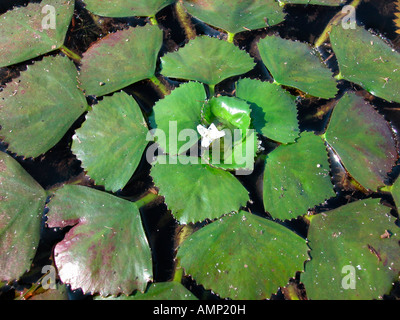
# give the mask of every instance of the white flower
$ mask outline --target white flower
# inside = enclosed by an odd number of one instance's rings
[[[201,143],[201,147],[205,148],[209,147],[212,142],[226,135],[224,131],[219,131],[214,124],[213,122],[209,127],[209,128],[203,127],[205,126],[199,125],[197,127],[197,131],[198,131],[202,138]]]

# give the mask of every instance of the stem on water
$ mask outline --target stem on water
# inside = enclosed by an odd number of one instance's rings
[[[170,92],[170,91],[165,84],[160,81],[156,76],[154,76],[150,78],[149,79],[161,93],[165,96],[171,93]]]
[[[300,298],[296,290],[295,284],[291,283],[281,290],[283,291],[285,297],[289,300],[300,300]]]
[[[155,16],[156,15],[153,15],[148,17],[150,22],[150,24],[155,26],[158,25],[158,22]]]
[[[330,21],[324,30],[319,37],[315,42],[314,47],[317,48],[323,44],[328,38],[331,31],[333,25],[337,25],[344,17],[348,15],[348,12],[344,11],[339,11]],[[349,5],[355,8],[360,4],[361,0],[353,0]]]
[[[391,186],[386,185],[384,186],[379,188],[378,191],[383,192],[387,192],[391,193],[392,191],[392,187],[394,186],[390,185]]]
[[[233,43],[234,39],[235,33],[227,32],[227,42],[232,43]]]
[[[145,206],[152,202],[156,199],[158,198],[158,194],[155,194],[151,192],[148,192],[148,193],[141,197],[141,198],[134,202],[138,208],[144,207]]]
[[[215,85],[208,85],[210,98],[214,96],[215,92]]]
[[[175,241],[174,245],[175,249],[176,249],[182,244],[184,240],[190,236],[195,230],[194,226],[190,224],[186,224],[188,225],[180,225],[176,228],[175,235]],[[175,261],[175,265],[174,274],[172,280],[172,281],[181,282],[184,272],[183,274],[183,269],[178,258],[176,258]]]
[[[77,54],[68,48],[63,45],[60,48],[61,51],[67,56],[75,61],[75,62],[80,63],[80,62],[82,58]]]
[[[184,8],[182,0],[178,0],[180,1],[177,1],[175,6],[176,10],[177,19],[184,30],[188,39],[193,39],[196,37],[196,33],[195,29],[194,29],[189,16]]]
[[[183,275],[183,269],[180,264],[180,260],[178,259],[176,259],[176,264],[174,274],[172,281],[181,283]]]

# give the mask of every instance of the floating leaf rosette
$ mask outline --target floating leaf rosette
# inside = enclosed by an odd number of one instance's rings
[[[245,101],[234,97],[224,96],[207,99],[206,93],[202,84],[195,82],[188,82],[175,89],[172,93],[156,103],[150,118],[154,137],[162,150],[171,155],[183,154],[196,144],[201,135],[202,145],[206,150],[202,151],[201,158],[213,166],[229,170],[252,170],[255,156],[257,151],[258,141],[253,130],[251,130],[250,105]],[[219,135],[212,137],[211,129],[213,125]],[[205,140],[209,143],[204,144]]]
[[[395,176],[399,150],[391,112],[395,113],[399,102],[399,54],[388,42],[359,26],[350,30],[334,24],[345,15],[340,5],[356,7],[361,1],[325,0],[245,0],[239,1],[201,0],[83,0],[78,2],[67,0],[44,0],[14,8],[0,16],[0,133],[7,153],[0,153],[0,280],[20,294],[18,287],[9,283],[15,280],[25,285],[36,273],[44,255],[35,248],[51,233],[62,234],[63,239],[51,244],[59,294],[47,290],[43,297],[65,296],[65,286],[106,299],[191,299],[202,296],[203,289],[210,295],[231,299],[268,299],[280,289],[285,298],[296,298],[299,277],[304,289],[301,298],[318,299],[378,299],[389,293],[399,275],[399,232],[396,214],[400,201],[400,180]],[[318,50],[299,40],[288,27],[305,18],[292,14],[299,8],[305,12],[337,12],[314,44]],[[29,175],[51,174],[80,163],[82,168],[67,181],[60,179],[46,191]],[[50,272],[22,294],[22,299],[38,296]],[[322,26],[310,17],[306,23],[320,31]],[[191,277],[198,285],[195,292],[183,277]],[[379,203],[382,197],[395,205],[390,208]],[[62,164],[58,153],[69,157]],[[157,200],[157,205],[144,207]]]

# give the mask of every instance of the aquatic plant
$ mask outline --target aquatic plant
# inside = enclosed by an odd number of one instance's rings
[[[399,276],[400,254],[397,206],[400,202],[399,183],[393,172],[398,160],[397,132],[375,105],[382,101],[395,105],[400,103],[400,55],[386,40],[359,24],[347,25],[342,23],[361,1],[348,2],[344,12],[342,0],[233,1],[207,0],[100,1],[44,0],[12,9],[0,16],[0,66],[17,74],[9,79],[0,93],[0,132],[7,150],[0,153],[0,281],[11,284],[30,271],[44,229],[61,228],[65,234],[54,247],[53,256],[58,282],[101,298],[124,294],[121,299],[153,298],[172,299],[196,298],[187,282],[189,278],[222,298],[241,299],[268,299],[281,288],[286,298],[305,297],[312,299],[375,299],[389,293]],[[164,201],[178,228],[175,240],[174,265],[169,281],[159,282],[154,279],[155,254],[140,210],[158,199]],[[27,158],[44,158],[63,137],[70,137],[70,147],[89,180],[64,181],[45,189],[21,166]],[[285,23],[286,7],[311,5],[337,8],[337,12],[312,44],[273,33],[273,27]],[[115,22],[116,29],[105,35],[97,34],[83,52],[70,47],[80,11],[89,15],[94,28],[101,29],[107,21]],[[302,128],[299,121],[303,101],[318,103],[325,124],[321,131]],[[140,191],[142,198],[124,197],[123,190],[129,184],[135,184],[134,174],[141,170],[142,161],[148,162],[154,187]],[[184,35],[184,41],[172,49],[168,44],[171,39],[160,12],[174,13],[173,20]],[[152,89],[157,96],[150,104],[135,87],[139,82]],[[251,204],[260,201],[264,210],[252,211]],[[38,289],[35,285],[23,294],[28,297]],[[306,225],[304,233],[295,228],[300,224]],[[259,177],[260,195],[254,192]],[[250,186],[243,181],[249,176],[253,178]],[[344,195],[349,197],[349,203],[343,203]]]

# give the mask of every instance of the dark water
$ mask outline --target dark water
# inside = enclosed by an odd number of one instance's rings
[[[84,114],[71,128],[60,142],[44,155],[35,159],[16,158],[23,167],[46,189],[80,179],[83,184],[93,186],[93,182],[85,176],[79,162],[69,149],[73,133],[84,122]],[[283,37],[313,43],[329,21],[340,9],[333,7],[292,5],[286,7],[287,19],[281,24],[268,29],[242,33],[236,37],[237,45],[255,55],[255,40],[268,33],[278,33]],[[144,225],[153,253],[155,281],[165,281],[170,279],[174,266],[174,237],[177,225],[163,202],[158,201],[141,210]],[[105,18],[101,26],[95,24],[81,3],[77,1],[74,23],[66,38],[66,46],[79,53],[86,51],[89,45],[106,34],[127,26],[143,25],[147,22],[143,19],[115,19]],[[364,1],[357,10],[357,22],[380,33],[399,50],[400,38],[395,32],[393,20],[394,1]],[[25,287],[39,278],[41,267],[49,263],[53,246],[62,239],[66,230],[51,230],[44,227],[45,218],[43,218],[42,238],[35,258],[33,271],[29,273],[13,286],[18,288]],[[312,117],[323,105],[333,102],[320,99],[305,99],[298,102],[300,129],[305,130],[323,131],[329,118],[329,112],[322,118]],[[173,17],[171,5],[157,14],[157,19],[165,31],[165,41],[160,55],[176,49],[185,43],[185,35]],[[253,201],[248,208],[253,212],[268,218],[268,214],[264,212],[262,201],[262,183],[263,161],[257,161],[253,175],[237,177],[248,190]],[[150,167],[143,158],[140,166],[124,189],[116,195],[129,199],[136,199],[146,190],[154,186],[149,175]],[[142,81],[127,87],[125,91],[133,95],[140,105],[145,115],[150,114],[153,104],[161,97],[146,81]],[[366,196],[353,190],[340,191],[340,178],[343,171],[339,164],[332,163],[338,188],[338,196],[323,206],[315,208],[316,212],[326,211],[348,202]],[[400,105],[374,98],[373,103],[377,108],[391,123],[396,130],[400,129]],[[0,69],[0,87],[24,70],[25,63],[14,66]],[[218,298],[189,279],[185,279],[185,283],[198,297]],[[305,238],[307,234],[307,224],[301,219],[283,223]],[[266,80],[270,79],[268,71],[259,63],[256,68],[245,76]],[[217,31],[197,20],[192,20],[198,34],[221,35]],[[6,11],[14,5],[24,5],[30,2],[41,2],[20,0],[8,1],[0,0],[0,14]],[[237,78],[231,78],[216,86],[220,92],[230,93]],[[0,289],[0,298],[11,298],[12,289],[8,287]],[[71,298],[89,298],[78,291],[70,292]],[[350,84],[345,82],[340,85],[340,93],[350,88]],[[274,148],[274,143],[265,140],[264,145],[267,150]],[[331,59],[328,66],[333,70],[338,69],[335,60]],[[6,145],[0,142],[0,150],[6,151]],[[399,170],[395,168],[392,178],[396,178]],[[279,292],[274,298],[280,299],[284,296]],[[325,57],[330,56],[328,51],[321,54]],[[88,99],[89,103],[97,103],[92,99]],[[390,203],[391,197],[384,199]],[[394,286],[399,292],[399,285]]]

